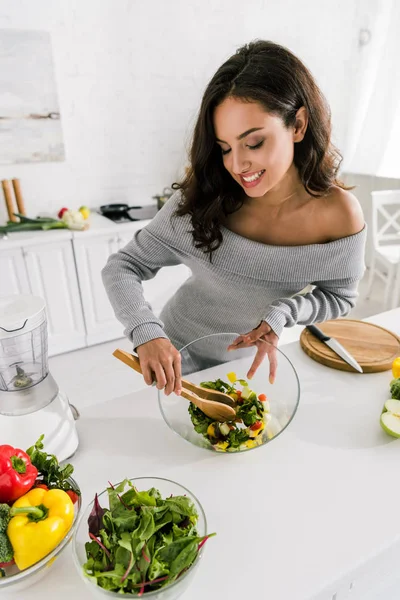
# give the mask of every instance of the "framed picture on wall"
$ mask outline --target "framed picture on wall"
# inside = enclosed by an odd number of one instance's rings
[[[65,156],[53,61],[51,38],[49,32],[2,29],[0,33],[0,123],[0,164],[31,163],[57,161],[65,161]]]

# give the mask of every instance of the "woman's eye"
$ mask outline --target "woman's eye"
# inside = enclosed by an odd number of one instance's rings
[[[228,154],[231,150],[230,149],[226,150],[225,150],[221,148],[221,152],[223,156]]]
[[[262,141],[261,141],[255,145],[248,145],[248,148],[254,150],[259,148],[263,145],[264,141],[263,139]]]

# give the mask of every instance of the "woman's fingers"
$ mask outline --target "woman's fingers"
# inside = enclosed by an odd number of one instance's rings
[[[269,363],[269,381],[272,385],[275,381],[278,363],[277,356],[277,348],[278,336],[272,332],[264,336],[254,343],[257,347],[257,351],[252,364],[247,375],[248,378],[251,379],[263,361],[266,355],[268,355]]]
[[[268,353],[270,368],[269,381],[272,385],[274,382],[276,377],[277,367],[277,350],[276,346],[272,345],[270,347],[268,344],[269,349]]]
[[[270,326],[263,320],[258,327],[247,333],[239,336],[228,346],[228,350],[235,350],[243,348],[247,348],[253,346],[257,340],[269,333],[271,330]]]
[[[153,368],[155,374],[156,380],[156,385],[157,389],[161,390],[162,389],[166,386],[167,382],[167,377],[164,370],[164,366],[160,363],[156,363]]]
[[[227,350],[234,350],[239,348],[242,343],[244,343],[244,341],[246,337],[249,334],[244,334],[239,336],[228,346]]]
[[[228,350],[235,350],[250,347],[254,345],[255,341],[249,334],[248,334],[241,336],[234,341],[229,347],[228,345]]]
[[[247,374],[247,378],[250,379],[252,378],[263,361],[265,356],[268,352],[268,346],[265,342],[257,343],[257,351],[252,364]]]
[[[173,365],[174,366],[175,374],[175,381],[174,392],[178,395],[182,394],[181,393],[182,386],[181,381],[181,356],[179,352],[178,352],[175,357]]]
[[[154,380],[154,374],[152,370],[151,369],[149,364],[143,363],[141,361],[141,368],[144,379],[146,384],[151,386]]]
[[[151,385],[155,380],[158,390],[165,389],[166,396],[175,391],[180,393],[181,385],[181,359],[180,354],[168,339],[160,338],[156,338],[137,347],[137,352],[139,357],[141,368],[146,384]]]

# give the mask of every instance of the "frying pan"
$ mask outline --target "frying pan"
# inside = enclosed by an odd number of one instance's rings
[[[116,203],[114,204],[109,204],[100,206],[100,212],[105,216],[119,215],[126,214],[129,209],[139,208],[136,206],[129,206],[128,204],[120,203]]]
[[[157,206],[156,204],[140,206],[136,205],[131,207],[127,204],[116,203],[116,204],[101,205],[100,212],[104,216],[108,218],[117,220],[122,217],[125,217],[132,221],[147,219],[153,218],[157,212]]]

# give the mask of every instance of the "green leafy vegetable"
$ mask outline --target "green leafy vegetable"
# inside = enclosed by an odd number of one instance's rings
[[[38,480],[50,489],[54,488],[58,488],[66,491],[71,490],[80,495],[79,489],[75,488],[68,479],[70,478],[75,468],[69,463],[62,466],[60,465],[56,456],[48,454],[43,451],[44,446],[42,441],[45,435],[41,435],[37,442],[26,451],[31,460],[32,464],[38,469],[39,473]]]
[[[18,213],[14,213],[15,216],[19,217],[19,222],[10,221],[9,220],[5,226],[0,226],[0,233],[10,233],[18,231],[42,230],[59,229],[67,228],[67,224],[60,220],[47,217],[39,217],[35,219],[32,219]]]
[[[196,530],[198,516],[193,502],[186,496],[172,496],[163,500],[159,491],[154,488],[147,491],[139,491],[127,479],[120,484],[107,488],[109,504],[109,509],[101,508],[96,495],[91,514],[89,518],[90,541],[85,544],[87,560],[83,567],[85,575],[103,589],[124,594],[135,594],[140,596],[147,592],[156,590],[173,582],[193,564],[202,546],[209,536],[199,537]]]
[[[222,379],[218,379],[215,381],[209,381],[200,383],[200,386],[206,388],[216,390],[225,393],[229,393],[227,394],[234,392],[235,390],[234,386],[221,380]]]

